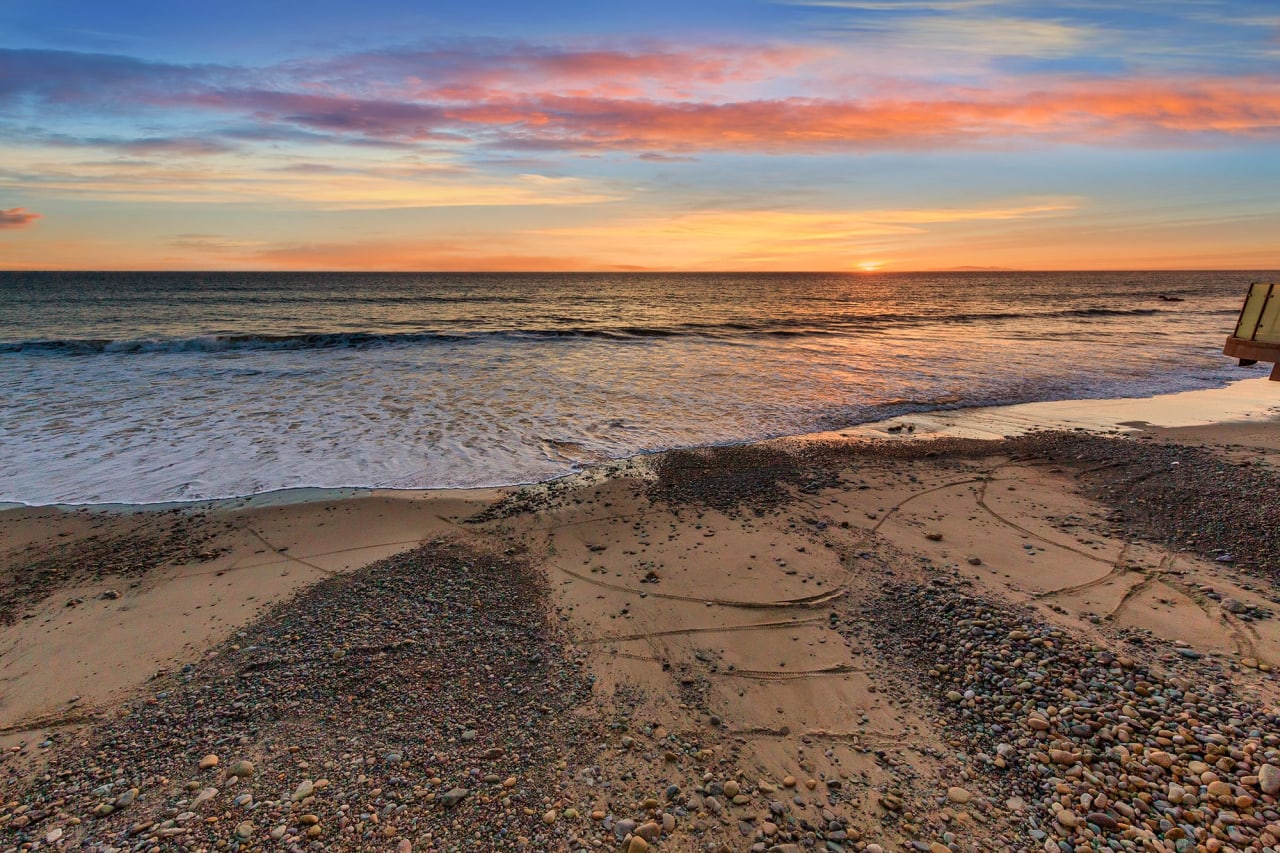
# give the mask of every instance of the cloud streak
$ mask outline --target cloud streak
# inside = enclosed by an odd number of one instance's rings
[[[121,57],[41,51],[0,51],[0,101],[18,110],[35,106],[81,107],[138,124],[162,111],[212,123],[209,135],[156,133],[119,140],[84,134],[80,142],[132,153],[220,154],[254,137],[315,138],[317,143],[524,151],[608,151],[676,155],[706,152],[815,153],[1001,145],[1025,140],[1093,145],[1206,145],[1228,138],[1280,137],[1280,79],[1265,74],[1251,77],[1099,78],[1041,76],[1015,83],[1005,80],[982,85],[921,87],[916,81],[862,81],[865,93],[821,98],[799,95],[740,97],[734,89],[772,70],[800,68],[796,50],[766,47],[724,49],[708,57],[696,51],[563,51],[508,44],[506,54],[487,41],[482,51],[387,51],[255,70],[165,65]]]
[[[16,229],[28,227],[41,218],[41,214],[30,212],[21,207],[0,210],[0,229]]]

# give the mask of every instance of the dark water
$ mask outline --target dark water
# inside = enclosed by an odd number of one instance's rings
[[[515,275],[0,273],[0,499],[30,502],[152,501],[238,495],[292,486],[454,486],[502,484],[547,478],[598,460],[669,447],[735,441],[835,427],[927,409],[1066,398],[1143,395],[1211,386],[1260,373],[1237,368],[1219,353],[1248,283],[1275,273],[1092,273]]]

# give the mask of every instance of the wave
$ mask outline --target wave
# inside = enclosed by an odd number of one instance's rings
[[[749,336],[795,337],[836,335],[931,323],[973,323],[985,321],[1144,316],[1162,313],[1160,309],[1121,309],[1085,308],[1035,312],[984,312],[945,314],[916,314],[888,313],[825,317],[772,318],[758,322],[740,320],[719,322],[684,323],[667,326],[574,326],[473,331],[354,332],[261,334],[257,333],[208,334],[182,338],[150,338],[128,339],[90,338],[52,339],[0,342],[0,354],[87,356],[103,354],[214,353],[254,350],[316,350],[452,344],[496,340],[516,342],[523,340],[598,339],[621,341],[683,337],[726,338]]]

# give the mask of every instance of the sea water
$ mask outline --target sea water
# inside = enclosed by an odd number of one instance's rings
[[[798,274],[482,274],[36,273],[0,273],[0,500],[37,504],[195,500],[301,487],[464,487],[540,481],[604,460],[675,447],[735,442],[827,429],[928,410],[1043,400],[1145,395],[1216,386],[1263,372],[1239,367],[1220,354],[1248,282],[1276,276],[1265,272]]]

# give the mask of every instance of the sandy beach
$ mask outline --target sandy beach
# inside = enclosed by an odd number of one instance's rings
[[[1280,846],[1280,594],[1280,385],[1253,378],[1222,389],[1135,400],[1074,401],[915,415],[838,432],[633,458],[545,484],[497,490],[312,494],[302,501],[230,501],[169,508],[19,508],[0,511],[0,849],[728,851],[1269,850]]]

